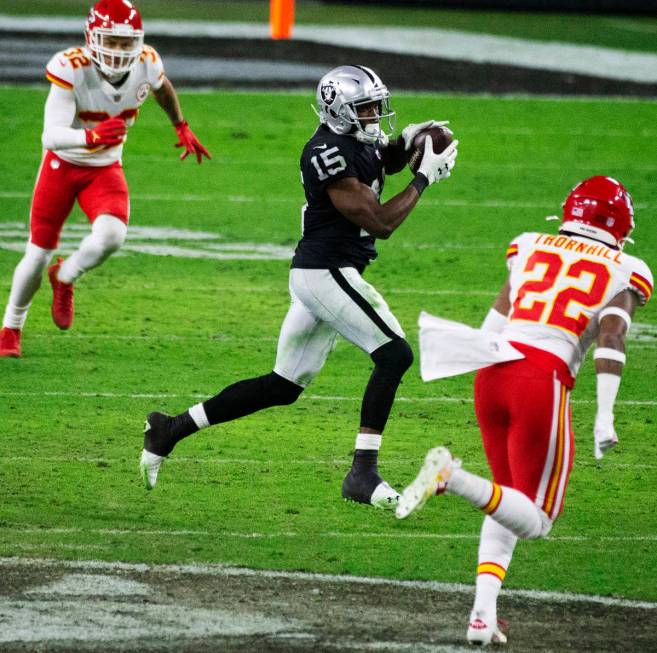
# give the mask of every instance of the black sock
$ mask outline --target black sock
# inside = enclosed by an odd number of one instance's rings
[[[227,387],[214,397],[202,403],[208,420],[211,425],[233,420],[273,406],[286,405],[294,403],[304,388],[273,373],[250,379],[239,381]]]
[[[190,435],[198,431],[200,427],[198,427],[189,413],[189,410],[182,413],[171,418],[170,427],[170,434],[173,446],[181,440]]]
[[[373,450],[355,449],[352,465],[352,471],[356,474],[368,475],[372,474],[378,474],[377,464],[378,460],[378,450]]]

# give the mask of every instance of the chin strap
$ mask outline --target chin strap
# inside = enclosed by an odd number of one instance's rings
[[[378,143],[382,147],[387,147],[389,143],[389,135],[381,131],[379,125],[368,125],[363,129],[357,129],[355,136],[358,141],[370,144]],[[368,131],[368,127],[376,127],[376,132],[372,131]]]

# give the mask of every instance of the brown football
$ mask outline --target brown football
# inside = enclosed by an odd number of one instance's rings
[[[424,152],[424,145],[427,134],[431,136],[433,144],[433,152],[438,153],[443,152],[453,140],[453,134],[447,127],[432,127],[421,132],[415,137],[411,149],[408,164],[412,172],[416,173],[422,160]]]

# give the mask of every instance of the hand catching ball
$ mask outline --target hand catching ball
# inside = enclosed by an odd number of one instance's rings
[[[423,158],[425,140],[427,135],[431,136],[432,140],[434,153],[438,154],[443,152],[453,141],[453,133],[447,127],[432,127],[418,133],[415,137],[412,145],[409,151],[410,155],[408,161],[408,165],[413,173],[416,174]]]

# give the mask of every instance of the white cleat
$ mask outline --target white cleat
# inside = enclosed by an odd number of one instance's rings
[[[375,488],[370,499],[371,505],[382,509],[393,510],[397,507],[400,497],[399,493],[395,490],[386,482],[382,481]]]
[[[507,636],[499,629],[496,619],[491,624],[480,618],[471,618],[468,628],[466,637],[469,644],[480,646],[486,646],[492,644],[502,645],[507,643]]]
[[[430,450],[427,454],[423,465],[414,481],[403,490],[396,509],[396,518],[403,519],[414,511],[421,509],[428,499],[440,490],[444,490],[447,482],[451,476],[453,459],[451,453],[444,447],[437,447]]]
[[[165,458],[165,457],[150,452],[144,449],[142,452],[140,463],[140,471],[145,486],[147,490],[153,489],[156,484],[159,470],[161,465]]]

